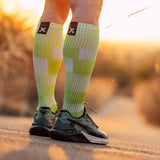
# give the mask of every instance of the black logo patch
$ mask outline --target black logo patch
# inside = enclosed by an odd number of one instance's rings
[[[71,22],[68,30],[68,35],[75,36],[77,31],[78,22]]]
[[[41,22],[40,26],[37,33],[42,34],[47,34],[48,28],[49,30],[50,22]]]

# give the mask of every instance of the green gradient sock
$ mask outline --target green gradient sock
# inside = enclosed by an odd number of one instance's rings
[[[84,101],[89,82],[94,66],[96,58],[98,48],[99,40],[99,28],[96,26],[88,24],[73,22],[71,22],[66,39],[64,44],[63,53],[66,71],[66,76],[65,93],[64,100],[63,109],[68,110],[71,114],[72,116],[77,118],[81,116],[82,116],[84,109]]]
[[[51,111],[55,113],[57,110],[57,105],[54,97],[55,85],[58,72],[59,71],[62,60],[62,56],[63,36],[63,26],[60,24],[53,23],[49,22],[40,22],[38,25],[34,40],[33,59],[37,87],[38,93],[38,107],[47,106],[45,107],[50,107]]]

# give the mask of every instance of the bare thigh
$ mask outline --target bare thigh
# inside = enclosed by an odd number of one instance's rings
[[[98,25],[98,22],[102,6],[103,2],[103,0],[70,0],[70,6],[72,11],[73,17],[72,16],[72,21],[76,21],[84,23],[88,23],[96,25]]]

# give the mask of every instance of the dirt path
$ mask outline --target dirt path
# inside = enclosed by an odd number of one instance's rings
[[[109,144],[106,146],[99,145],[81,144],[71,143],[52,140],[49,138],[34,136],[30,136],[28,133],[28,129],[32,122],[32,118],[3,117],[5,116],[0,116],[0,142],[1,146],[0,153],[0,160],[132,160],[160,160],[160,128],[156,128],[148,125],[143,122],[138,116],[136,111],[134,102],[130,99],[126,97],[118,96],[113,98],[106,104],[104,109],[97,115],[93,118],[97,123],[101,129],[107,132],[110,138]]]

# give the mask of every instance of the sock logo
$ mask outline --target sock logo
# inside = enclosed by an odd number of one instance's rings
[[[68,34],[68,35],[75,36],[77,31],[78,22],[71,22],[69,27]]]
[[[40,26],[37,33],[42,34],[47,34],[48,28],[49,30],[50,22],[41,22]]]
[[[46,32],[46,28],[44,27],[45,28],[41,27],[39,31],[41,34],[41,32],[45,33]]]
[[[68,33],[71,34],[75,34],[75,28],[71,28],[70,26],[69,31]]]

